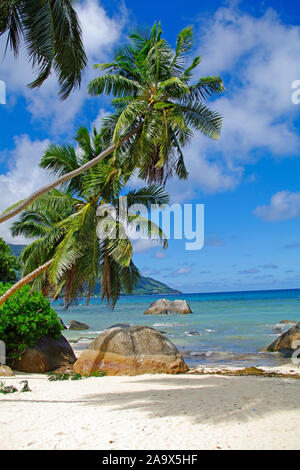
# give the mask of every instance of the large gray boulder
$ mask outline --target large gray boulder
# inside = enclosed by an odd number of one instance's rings
[[[281,353],[286,357],[291,357],[294,351],[300,347],[300,323],[298,323],[287,331],[280,336],[264,350],[270,352],[275,352],[277,351]],[[295,344],[296,340],[299,344]]]
[[[81,354],[79,358],[74,365],[74,372],[83,375],[90,375],[99,371],[103,372],[107,375],[133,375],[151,373],[165,373],[174,374],[187,372],[188,369],[181,355],[174,344],[166,338],[158,331],[153,328],[145,326],[127,326],[121,327],[110,328],[101,333]]]
[[[12,364],[13,369],[21,372],[34,373],[46,373],[63,367],[72,366],[76,360],[76,358],[72,348],[64,336],[61,336],[57,339],[47,335],[38,340],[35,345],[25,350],[19,359],[14,360]]]
[[[159,299],[151,304],[149,308],[143,314],[155,314],[153,315],[162,314],[188,314],[192,313],[189,304],[184,300],[175,300],[173,301],[165,299]]]

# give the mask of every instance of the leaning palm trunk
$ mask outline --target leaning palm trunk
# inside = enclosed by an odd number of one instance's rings
[[[9,298],[19,289],[24,285],[28,284],[30,282],[43,272],[47,270],[54,260],[53,257],[52,259],[48,261],[44,264],[39,267],[21,279],[5,292],[5,294],[1,297],[0,298],[0,306]]]
[[[139,129],[135,129],[121,139],[118,144],[114,144],[110,146],[96,157],[78,168],[70,172],[63,175],[57,179],[53,182],[41,188],[32,194],[27,198],[18,203],[10,208],[0,215],[0,223],[4,222],[9,219],[15,216],[21,212],[32,203],[42,195],[47,193],[51,190],[63,183],[75,177],[91,168],[97,164],[102,160],[112,153],[135,134]]]

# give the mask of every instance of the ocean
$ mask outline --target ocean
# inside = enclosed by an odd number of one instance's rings
[[[125,323],[151,326],[163,332],[177,347],[183,355],[189,366],[274,366],[288,363],[289,359],[283,359],[276,353],[263,353],[263,349],[292,325],[280,324],[281,320],[300,321],[300,289],[287,290],[237,292],[198,294],[131,296],[122,296],[113,311],[101,302],[99,298],[92,298],[89,306],[85,306],[85,299],[80,299],[78,305],[72,305],[68,310],[64,310],[61,299],[51,304],[67,326],[74,319],[88,324],[90,329],[79,331],[65,330],[63,334],[70,342],[77,342],[82,349],[104,329],[116,323]],[[193,313],[186,315],[143,315],[146,308],[158,298],[166,298],[171,300],[184,299],[189,303]]]

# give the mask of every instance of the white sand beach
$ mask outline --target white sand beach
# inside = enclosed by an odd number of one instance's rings
[[[2,380],[8,385],[14,385],[20,390],[20,380],[27,379],[32,392],[0,395],[0,449],[97,449],[114,450],[137,449],[155,450],[182,449],[300,449],[300,381],[292,378],[239,377],[201,375],[152,375],[90,378],[77,381],[48,382],[47,376],[19,374]]]

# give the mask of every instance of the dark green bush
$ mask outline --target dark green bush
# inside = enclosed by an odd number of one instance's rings
[[[51,308],[50,303],[43,295],[36,291],[32,292],[30,286],[23,286],[0,307],[0,340],[4,341],[6,346],[7,364],[11,363],[14,359],[18,358],[25,349],[34,345],[37,340],[46,335],[58,338],[61,334],[61,326],[58,320],[56,312]],[[4,284],[0,283],[0,296],[12,285]]]
[[[3,283],[10,282],[14,282],[17,280],[18,272],[20,271],[21,267],[20,263],[17,257],[13,255],[12,251],[9,245],[8,246],[0,236],[0,281],[5,282]]]

